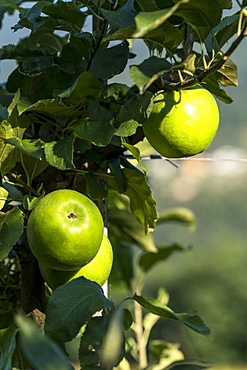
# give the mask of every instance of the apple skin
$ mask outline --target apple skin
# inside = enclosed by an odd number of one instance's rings
[[[113,252],[111,244],[108,238],[104,234],[103,236],[102,242],[98,252],[96,255],[89,263],[78,270],[72,271],[62,271],[51,269],[45,265],[39,262],[40,271],[45,281],[52,290],[54,290],[59,286],[64,284],[74,279],[82,276],[88,279],[97,283],[101,286],[105,283],[109,276],[111,271],[113,260]]]
[[[205,150],[211,143],[216,134],[219,124],[219,111],[218,106],[214,98],[210,92],[204,88],[200,87],[195,87],[178,91],[161,93],[154,97],[153,102],[153,109],[149,117],[143,126],[144,133],[147,139],[154,149],[164,157],[175,158],[192,156]]]
[[[35,257],[41,262],[53,269],[65,270],[75,270],[85,265],[93,259],[99,250],[103,236],[103,220],[100,212],[96,205],[88,198],[82,194],[73,190],[67,189],[60,189],[47,194],[37,205],[32,211],[27,224],[27,237],[30,248]]]

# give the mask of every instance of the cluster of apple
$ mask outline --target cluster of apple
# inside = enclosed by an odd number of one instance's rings
[[[200,86],[194,87],[177,91],[157,93],[153,100],[153,105],[151,108],[151,114],[143,126],[144,133],[147,139],[156,151],[165,157],[172,158],[176,158],[192,156],[204,151],[211,143],[215,136],[219,125],[219,111],[217,103],[211,93],[206,89]]]
[[[42,198],[32,211],[27,224],[27,236],[29,245],[32,252],[38,261],[41,273],[45,281],[51,289],[55,289],[73,279],[82,276],[97,283],[102,286],[108,278],[111,271],[113,259],[113,253],[111,244],[109,240],[104,234],[104,226],[101,214],[97,206],[88,198],[84,195],[76,191],[68,189],[59,189],[48,194]]]

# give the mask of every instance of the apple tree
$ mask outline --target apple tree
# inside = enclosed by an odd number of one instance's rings
[[[217,98],[227,104],[233,101],[224,88],[231,85],[237,86],[237,67],[230,58],[247,33],[247,1],[217,0],[109,0],[43,1],[2,0],[0,6],[1,22],[6,14],[19,13],[19,22],[12,27],[12,33],[26,28],[28,34],[15,45],[7,44],[0,49],[0,60],[16,60],[16,66],[0,89],[0,210],[0,369],[66,370],[75,368],[90,369],[97,367],[104,369],[202,369],[210,366],[185,359],[181,351],[173,345],[162,340],[151,341],[149,335],[153,326],[160,319],[177,321],[203,336],[211,337],[210,330],[198,315],[187,313],[176,313],[169,307],[166,293],[161,288],[157,298],[143,297],[146,272],[176,252],[182,252],[186,247],[177,244],[156,246],[152,234],[157,224],[174,221],[193,226],[195,219],[193,213],[185,209],[168,209],[158,215],[155,201],[147,177],[148,169],[141,159],[141,144],[145,137],[142,127],[152,111],[153,98],[161,91],[173,92],[201,85]],[[26,226],[31,212],[43,196],[57,189],[72,189],[84,194],[98,205],[114,249],[114,261],[110,282],[112,293],[107,294],[98,284],[83,277],[72,280],[52,291],[44,281],[27,241]],[[147,50],[150,55],[137,66],[132,44],[141,39],[140,47]],[[78,344],[78,358],[76,363],[71,360],[67,345],[73,340]],[[127,70],[133,82],[131,86],[118,81],[118,75]],[[126,293],[124,298],[112,300],[115,288]],[[231,9],[231,15],[224,16]]]

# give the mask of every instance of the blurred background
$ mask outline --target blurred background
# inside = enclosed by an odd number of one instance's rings
[[[147,282],[144,293],[145,297],[156,297],[158,288],[162,285],[168,292],[170,296],[169,306],[176,312],[189,312],[199,314],[212,331],[213,341],[194,333],[178,324],[160,320],[151,333],[153,338],[162,338],[170,342],[179,342],[187,358],[197,358],[222,364],[222,369],[247,369],[247,243],[247,135],[246,114],[247,92],[247,40],[245,40],[231,58],[239,67],[239,88],[230,87],[225,90],[235,101],[229,105],[219,102],[221,121],[218,133],[213,143],[208,150],[195,158],[176,162],[178,169],[168,162],[160,160],[144,161],[149,168],[149,180],[160,212],[168,207],[189,207],[197,216],[197,228],[193,231],[179,225],[169,224],[158,226],[154,234],[157,245],[179,242],[184,246],[191,246],[188,252],[175,254],[167,261],[159,264],[147,276]],[[26,36],[27,32],[20,30],[14,34],[10,28],[19,20],[15,14],[4,18],[1,31],[0,46],[15,42],[20,38]],[[6,81],[8,74],[16,67],[13,61],[2,61],[0,65],[0,83]],[[149,55],[146,46],[135,41],[133,47],[138,56],[130,62],[136,64]],[[131,84],[127,71],[115,81]],[[213,161],[197,160],[200,158],[213,158]],[[220,159],[233,159],[228,161]],[[246,162],[240,160],[245,158]]]

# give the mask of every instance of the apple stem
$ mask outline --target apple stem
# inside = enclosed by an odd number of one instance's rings
[[[75,219],[79,216],[77,215],[75,215],[72,211],[68,216],[69,220],[70,218]]]

